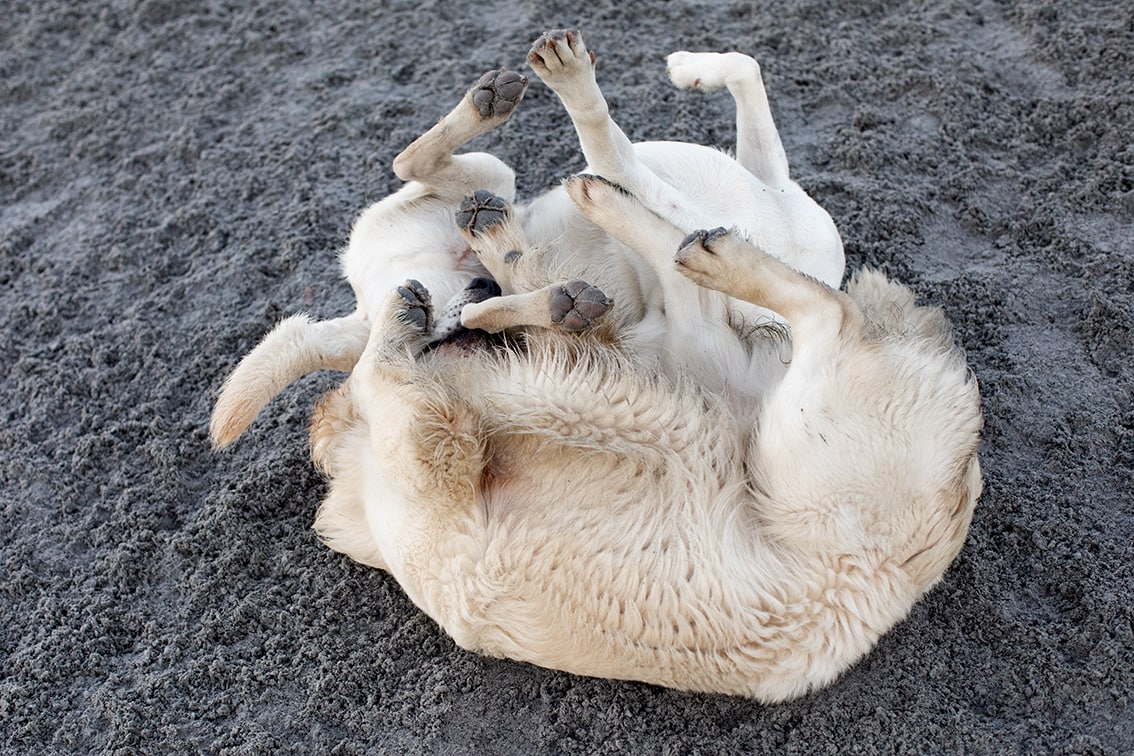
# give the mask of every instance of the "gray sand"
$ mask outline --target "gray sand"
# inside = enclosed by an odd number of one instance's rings
[[[840,3],[648,2],[541,3],[351,2],[120,2],[4,2],[0,24],[0,297],[3,422],[0,426],[0,751],[446,752],[1000,752],[1129,753],[1134,751],[1134,408],[1131,403],[1134,301],[1134,3],[1116,2]],[[965,549],[940,586],[832,688],[780,706],[577,677],[462,652],[403,596],[394,581],[321,547],[309,527],[325,484],[308,464],[305,427],[314,399],[340,376],[310,375],[284,393],[229,454],[211,453],[205,431],[212,400],[233,364],[282,316],[305,310],[322,319],[348,313],[353,300],[335,265],[357,211],[399,185],[389,167],[394,154],[437,119],[484,69],[521,66],[530,41],[543,27],[584,27],[615,116],[633,139],[674,138],[729,147],[734,135],[728,96],[675,92],[664,78],[663,55],[675,49],[741,49],[759,57],[795,175],[833,215],[846,241],[850,266],[879,265],[948,312],[984,390],[986,487]],[[537,82],[509,126],[474,143],[517,166],[521,195],[532,196],[582,165],[573,132],[557,101]]]

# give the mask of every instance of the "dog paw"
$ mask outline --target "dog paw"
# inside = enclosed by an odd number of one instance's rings
[[[627,243],[654,265],[664,269],[672,264],[673,250],[685,231],[643,204],[635,194],[625,188],[602,177],[590,175],[578,175],[565,182],[565,190],[579,211],[589,220],[615,238]],[[670,209],[679,212],[679,205],[675,202]]]
[[[413,329],[421,333],[427,332],[429,328],[431,315],[431,297],[427,289],[418,281],[410,279],[396,289],[394,304],[394,310],[399,320]]]
[[[666,72],[675,86],[681,89],[698,89],[704,91],[712,91],[724,87],[730,79],[735,80],[760,76],[758,64],[749,56],[738,53],[699,53],[679,51],[666,56]]]
[[[731,237],[730,231],[722,227],[710,230],[698,230],[690,234],[680,243],[675,259],[677,270],[695,282],[708,287],[710,282],[727,275],[728,265],[721,253],[723,251],[721,242]]]
[[[516,72],[499,69],[484,74],[468,92],[468,97],[483,119],[504,118],[509,116],[522,99],[528,85],[528,78]]]
[[[637,209],[638,201],[630,192],[623,187],[601,176],[590,174],[577,174],[566,179],[563,184],[565,190],[577,208],[593,222],[604,228],[625,221],[628,214],[632,214]]]
[[[487,190],[479,189],[463,199],[456,215],[456,222],[460,229],[475,234],[481,234],[493,227],[500,225],[505,221],[509,207],[507,201]]]
[[[632,193],[620,185],[601,176],[594,174],[576,174],[564,180],[564,187],[571,198],[580,206],[593,204],[607,200],[614,194],[632,198]]]
[[[613,305],[613,301],[601,290],[581,280],[573,280],[561,285],[552,294],[550,302],[550,316],[552,321],[570,332],[583,331],[609,311]]]
[[[595,62],[595,53],[586,48],[581,33],[577,30],[551,30],[543,33],[533,44],[528,56],[528,62],[543,81],[554,89],[554,84],[566,80],[579,73],[592,74]]]

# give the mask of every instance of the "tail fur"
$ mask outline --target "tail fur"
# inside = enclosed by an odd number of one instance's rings
[[[370,331],[370,323],[357,315],[314,323],[306,315],[296,315],[282,321],[245,357],[227,380],[214,408],[210,424],[210,434],[214,448],[221,449],[232,443],[244,432],[267,403],[295,380],[311,372],[321,369],[352,370],[366,346]]]

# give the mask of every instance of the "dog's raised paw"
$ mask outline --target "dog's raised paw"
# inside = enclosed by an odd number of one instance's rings
[[[683,274],[698,284],[707,285],[715,278],[724,275],[727,265],[720,257],[716,248],[718,241],[730,234],[729,229],[721,228],[694,231],[682,240],[675,256],[676,267]]]
[[[595,53],[585,47],[581,33],[577,30],[568,30],[560,29],[545,31],[534,42],[528,56],[529,63],[546,82],[547,74],[553,74],[565,68],[569,68],[585,61],[593,68],[595,61]]]
[[[469,91],[468,96],[482,118],[506,117],[511,114],[522,99],[528,85],[528,78],[516,72],[500,69],[485,73]]]
[[[508,208],[508,203],[502,198],[487,190],[480,189],[467,196],[462,202],[456,216],[456,221],[459,228],[474,233],[479,234],[503,222]]]
[[[626,196],[632,196],[630,192],[622,186],[597,174],[576,174],[565,180],[564,185],[570,196],[579,204],[584,204],[595,201],[597,199],[601,201],[601,197],[604,192],[613,191]]]
[[[418,281],[410,279],[397,288],[397,293],[401,298],[399,317],[406,323],[416,329],[424,332],[428,329],[431,310],[431,297],[427,289]]]
[[[575,332],[586,329],[612,308],[613,302],[606,294],[596,287],[580,280],[573,280],[561,285],[552,295],[550,305],[551,310],[550,314],[551,320],[568,331]]]
[[[722,227],[709,230],[698,230],[691,233],[684,238],[679,246],[678,254],[695,244],[699,244],[703,247],[705,251],[711,254],[715,254],[712,248],[713,242],[729,233],[727,228]]]

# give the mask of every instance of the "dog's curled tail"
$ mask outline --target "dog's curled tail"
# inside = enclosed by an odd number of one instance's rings
[[[314,323],[306,315],[295,315],[280,322],[252,351],[247,354],[227,380],[214,408],[210,424],[210,435],[214,448],[221,449],[235,441],[248,427],[266,404],[295,380],[311,372],[321,369],[351,370],[360,358],[369,337],[370,323],[358,315]]]

